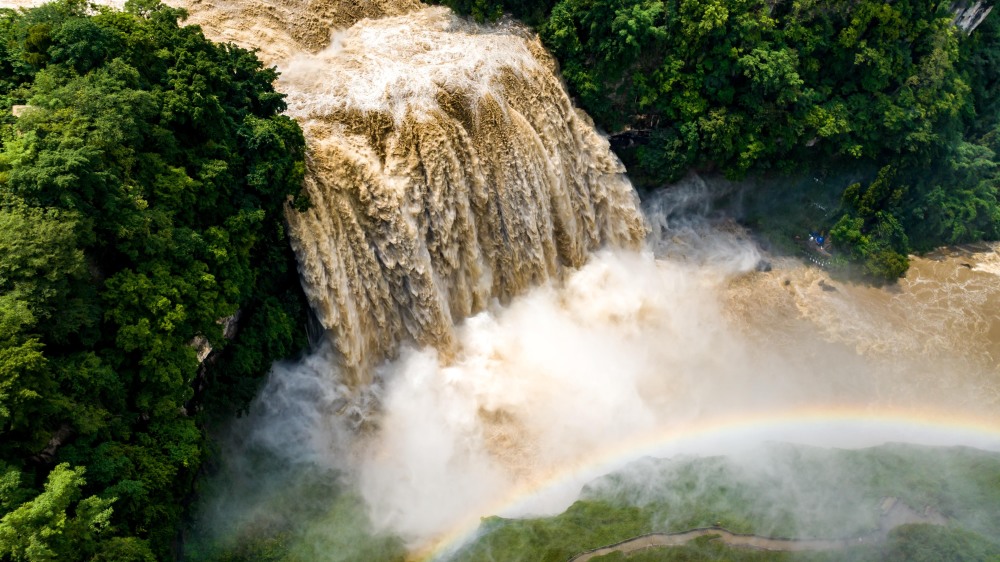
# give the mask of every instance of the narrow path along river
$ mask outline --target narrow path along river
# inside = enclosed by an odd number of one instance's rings
[[[812,551],[837,550],[853,546],[872,545],[885,541],[890,531],[902,525],[922,523],[927,524],[944,525],[948,521],[939,513],[926,507],[921,513],[894,498],[884,498],[880,505],[882,512],[877,530],[861,536],[835,539],[807,539],[767,537],[749,534],[738,534],[720,527],[701,528],[677,533],[652,533],[582,553],[571,558],[569,562],[583,562],[615,552],[626,554],[652,548],[683,546],[694,539],[707,536],[715,536],[717,540],[731,547],[776,551]]]

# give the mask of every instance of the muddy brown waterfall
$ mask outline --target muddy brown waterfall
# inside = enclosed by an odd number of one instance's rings
[[[454,323],[484,309],[493,298],[503,301],[585,262],[588,253],[603,246],[638,247],[646,232],[636,197],[619,161],[585,115],[573,108],[550,59],[536,39],[517,27],[485,28],[463,21],[444,9],[405,2],[231,2],[191,2],[192,22],[201,24],[209,36],[263,49],[260,56],[282,72],[278,88],[288,95],[289,112],[303,127],[309,148],[307,190],[313,206],[304,212],[289,210],[288,216],[303,283],[311,304],[341,354],[349,384],[357,389],[369,382],[371,364],[392,355],[402,340],[439,348],[446,356],[452,347]]]

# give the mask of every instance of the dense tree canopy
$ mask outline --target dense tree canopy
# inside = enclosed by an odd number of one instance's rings
[[[729,176],[806,174],[808,170],[831,165],[894,169],[891,191],[899,197],[883,199],[876,211],[884,220],[858,219],[852,193],[845,193],[843,217],[862,225],[854,238],[836,240],[873,275],[893,277],[904,272],[907,251],[1000,235],[1000,206],[997,201],[996,132],[1000,94],[1000,44],[994,15],[970,36],[954,26],[950,3],[933,0],[770,1],[764,0],[556,0],[528,3],[517,0],[443,0],[445,4],[484,20],[506,11],[534,25],[559,62],[571,92],[604,129],[627,138],[632,146],[622,153],[633,179],[648,187],[670,183],[691,170],[720,171]],[[891,222],[909,236],[892,235],[875,251],[857,246]],[[876,257],[894,262],[893,268],[866,261]],[[886,177],[870,178],[878,192]]]
[[[184,13],[153,0],[130,0],[122,12],[76,0],[64,0],[27,11],[0,10],[0,113],[0,219],[0,560],[147,560],[169,558],[185,501],[204,455],[204,419],[244,407],[272,360],[302,349],[304,305],[284,231],[283,206],[300,191],[304,142],[296,123],[283,115],[284,98],[273,90],[276,71],[264,68],[252,52],[207,41],[197,27],[180,27]]]

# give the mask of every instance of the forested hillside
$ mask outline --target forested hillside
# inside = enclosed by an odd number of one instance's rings
[[[283,206],[300,191],[305,143],[295,122],[279,114],[286,105],[272,87],[276,71],[264,68],[251,51],[207,41],[197,27],[179,27],[185,13],[151,0],[131,0],[123,13],[76,0],[63,0],[29,11],[0,10],[0,400],[0,560],[147,560],[172,558],[181,516],[206,453],[205,421],[244,408],[273,360],[303,349],[305,306],[284,232]]]
[[[655,0],[568,0],[533,2],[518,0],[447,0],[443,3],[481,19],[494,18],[506,11],[536,26],[543,40],[558,59],[568,85],[580,103],[606,131],[628,140],[622,153],[633,179],[648,187],[664,185],[692,170],[723,172],[729,177],[802,175],[835,165],[882,170],[861,184],[836,187],[844,192],[839,217],[817,228],[831,229],[835,242],[874,276],[893,278],[906,271],[908,251],[1000,236],[998,189],[1000,37],[995,13],[970,35],[954,26],[949,2],[930,0],[875,1]]]

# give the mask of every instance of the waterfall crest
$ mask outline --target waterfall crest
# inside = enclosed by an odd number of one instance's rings
[[[366,18],[376,19],[381,17],[401,15],[424,6],[417,0],[167,0],[169,4],[187,9],[189,13],[187,23],[200,25],[211,40],[222,42],[232,42],[245,48],[258,50],[260,58],[270,65],[279,64],[289,57],[301,52],[318,52],[330,43],[331,30],[346,29]]]

